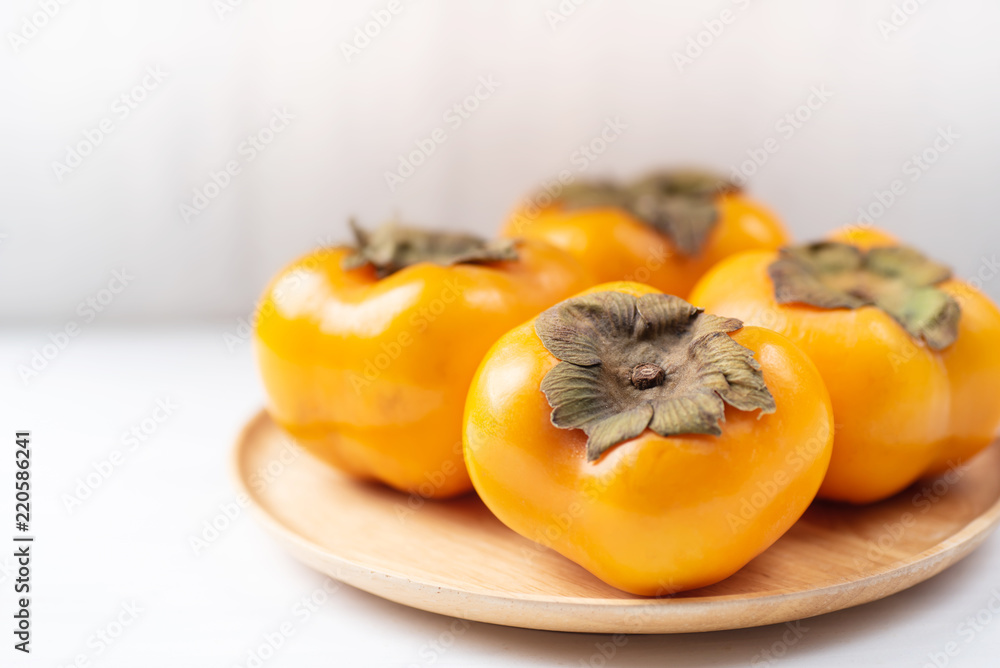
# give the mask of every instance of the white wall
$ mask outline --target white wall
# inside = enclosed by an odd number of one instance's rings
[[[772,136],[779,148],[751,179],[750,189],[777,209],[801,239],[850,221],[896,178],[906,190],[878,221],[971,276],[1000,250],[1000,171],[998,3],[982,0],[919,3],[915,0],[640,2],[585,0],[563,23],[549,25],[559,0],[400,0],[403,10],[349,63],[340,45],[389,1],[245,0],[63,0],[5,0],[0,18],[0,313],[6,321],[79,319],[78,304],[107,285],[115,268],[135,277],[100,316],[104,320],[246,314],[269,275],[322,238],[346,239],[346,218],[353,213],[370,225],[396,212],[408,220],[492,232],[517,197],[560,169],[580,166],[577,148],[598,135],[607,118],[619,118],[628,128],[586,171],[588,175],[629,175],[659,164],[702,163],[729,171]],[[383,174],[437,126],[448,138],[410,178],[390,193]],[[191,222],[183,221],[178,207],[230,160],[240,161],[241,173]],[[52,165],[106,117],[115,129],[60,183]],[[296,117],[253,162],[239,152],[240,142],[267,125],[276,107]],[[458,129],[444,122],[445,111],[475,90],[480,77],[492,77],[500,85]],[[674,56],[725,10],[730,20],[689,65],[679,68]],[[948,127],[958,138],[916,182],[911,160]],[[166,77],[127,115],[116,99],[141,82],[148,67],[159,67]],[[833,93],[794,133],[777,121],[806,101],[817,86]],[[16,49],[10,34],[50,1],[59,12]],[[1000,278],[984,283],[993,297],[1000,297]],[[899,29],[884,36],[897,4]],[[223,2],[238,5],[219,17]]]

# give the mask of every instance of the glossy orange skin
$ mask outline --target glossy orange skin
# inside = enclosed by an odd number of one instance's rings
[[[537,338],[532,320],[503,335],[486,356],[472,384],[466,406],[464,443],[467,466],[479,496],[498,518],[515,531],[561,553],[611,585],[638,595],[663,595],[711,584],[730,576],[779,538],[801,515],[813,499],[825,473],[831,453],[832,419],[829,397],[813,363],[787,339],[769,330],[747,327],[730,336],[755,352],[778,408],[769,416],[727,408],[722,436],[661,436],[649,431],[612,448],[593,464],[586,461],[584,431],[556,428],[550,421],[551,408],[539,387],[544,376],[557,362]],[[651,287],[634,283],[611,283],[587,291],[613,290],[637,295],[659,292]]]
[[[400,490],[428,498],[444,498],[468,491],[472,487],[462,458],[461,427],[465,395],[476,368],[489,346],[504,332],[592,282],[578,263],[559,249],[528,240],[519,245],[519,260],[480,265],[466,264],[446,267],[428,263],[413,264],[379,281],[370,265],[345,272],[340,263],[349,249],[319,250],[292,263],[276,277],[264,294],[254,335],[256,353],[272,417],[316,457],[358,478],[378,480]]]
[[[706,309],[778,331],[795,341],[816,362],[830,392],[836,423],[834,454],[819,497],[861,504],[881,500],[899,492],[923,476],[942,472],[966,461],[993,441],[1000,423],[1000,311],[983,294],[959,280],[949,280],[940,287],[958,298],[962,311],[957,342],[939,353],[912,337],[888,315],[876,308],[826,310],[802,305],[777,305],[767,269],[777,256],[774,252],[751,252],[732,257],[711,270],[692,291],[691,302]],[[892,237],[875,229],[849,228],[831,237],[866,248],[897,243]]]
[[[668,294],[686,297],[700,276],[719,261],[735,253],[757,249],[776,249],[789,243],[789,236],[778,218],[762,205],[740,194],[726,194],[718,198],[721,215],[699,256],[689,257],[678,252],[667,237],[623,210],[612,208],[568,210],[557,202],[540,210],[522,207],[513,214],[502,229],[501,235],[510,238],[524,237],[541,239],[567,251],[585,265],[599,282],[634,281],[648,284]]]

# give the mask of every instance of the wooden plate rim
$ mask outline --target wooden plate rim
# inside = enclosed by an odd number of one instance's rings
[[[385,598],[378,587],[367,587],[362,583],[370,575],[383,575],[394,584],[427,592],[432,590],[442,605],[431,608],[396,599],[389,600],[432,612],[492,623],[500,623],[483,616],[466,616],[448,607],[448,601],[461,604],[464,595],[507,605],[513,601],[532,605],[536,612],[559,612],[587,609],[620,614],[629,608],[647,608],[643,614],[658,615],[654,622],[668,622],[680,617],[710,613],[731,613],[770,603],[787,603],[827,596],[833,606],[813,606],[811,612],[793,617],[764,621],[763,625],[802,619],[867,603],[893,594],[933,577],[969,554],[984,541],[1000,522],[1000,498],[957,532],[933,547],[915,555],[908,561],[879,572],[839,584],[785,593],[747,595],[731,594],[700,598],[648,598],[644,599],[574,598],[546,595],[519,594],[499,595],[488,590],[465,589],[412,577],[392,569],[374,569],[332,553],[289,528],[274,515],[247,484],[241,464],[243,454],[253,431],[270,419],[266,409],[260,409],[240,430],[231,454],[230,465],[237,488],[251,500],[253,509],[270,533],[294,546],[297,558],[342,582]],[[311,556],[337,564],[337,575],[333,576],[325,569],[313,564]],[[522,628],[568,630],[567,625],[539,625]],[[726,626],[723,618],[720,625],[703,630],[720,630],[746,627]],[[893,582],[889,590],[875,586]],[[667,633],[671,631],[640,631],[624,632]],[[862,595],[856,598],[844,598],[860,591]]]

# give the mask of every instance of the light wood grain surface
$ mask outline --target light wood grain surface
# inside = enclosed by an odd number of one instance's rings
[[[512,532],[495,519],[474,494],[447,502],[427,501],[372,484],[354,482],[303,453],[261,412],[247,424],[236,444],[233,465],[238,483],[251,499],[265,528],[299,560],[347,584],[405,605],[465,619],[536,629],[608,633],[674,633],[751,627],[805,618],[879,599],[921,582],[960,560],[981,543],[1000,519],[1000,446],[995,445],[948,479],[927,480],[880,504],[859,508],[817,502],[783,538],[735,575],[715,585],[665,598],[637,597],[610,587],[562,556]]]

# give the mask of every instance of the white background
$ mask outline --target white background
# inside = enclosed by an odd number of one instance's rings
[[[993,265],[1000,248],[996,178],[1000,164],[1000,45],[995,36],[1000,4],[983,1],[928,2],[886,35],[895,1],[584,2],[563,22],[549,22],[559,2],[413,0],[349,63],[341,49],[385,2],[245,0],[221,16],[212,0],[72,0],[16,51],[9,37],[42,6],[38,0],[4,0],[0,18],[0,439],[28,427],[36,440],[35,653],[27,659],[0,645],[0,665],[67,666],[81,652],[96,666],[245,666],[247,657],[322,580],[284,555],[248,517],[241,517],[201,556],[187,542],[236,494],[228,479],[227,452],[239,427],[264,401],[240,325],[270,274],[319,242],[345,240],[348,215],[372,225],[393,214],[420,223],[492,232],[519,197],[562,169],[576,169],[574,153],[614,117],[629,127],[581,176],[632,175],[662,164],[698,163],[730,173],[773,136],[780,147],[751,177],[750,190],[775,208],[801,240],[852,221],[898,178],[906,189],[877,222],[950,263],[961,277],[981,276],[985,291],[1000,299]],[[474,624],[443,654],[428,649],[453,623],[342,587],[265,666],[600,665],[596,646],[610,637],[536,632]],[[987,609],[1000,583],[1000,536],[967,560],[929,582],[884,601],[805,622],[809,632],[772,666],[923,665],[952,641],[961,649],[948,666],[993,666],[1000,644],[1000,621],[991,620],[966,641],[962,621]],[[721,634],[631,638],[608,665],[756,665],[787,629],[780,626]],[[179,407],[85,502],[71,513],[60,499],[121,444],[121,433],[149,418],[160,398]],[[449,137],[394,193],[386,185],[385,172],[439,126]],[[186,223],[178,211],[229,159],[241,161],[241,171],[199,216]],[[144,611],[109,650],[97,656],[87,640],[134,600]],[[61,182],[52,167],[107,117],[115,129]],[[443,114],[475,90],[482,76],[500,85],[459,128],[448,126]],[[72,323],[80,332],[35,376],[23,380],[16,370]],[[295,118],[251,163],[239,145],[267,125],[276,108]],[[818,87],[833,94],[790,136],[776,125]],[[948,129],[958,138],[915,182],[906,164]],[[166,75],[124,119],[114,101],[140,83],[150,67]],[[91,321],[79,308],[107,286],[115,270],[134,277]],[[9,558],[0,557],[0,620],[13,612]],[[682,68],[674,58],[700,36],[706,47]],[[726,8],[735,18],[714,38],[705,30]],[[11,480],[11,456],[0,456],[0,481]]]
[[[392,215],[425,224],[493,231],[519,197],[572,163],[572,153],[598,135],[607,117],[619,117],[629,128],[580,176],[633,175],[656,165],[698,163],[728,172],[772,136],[781,147],[751,178],[750,190],[774,207],[801,240],[850,222],[897,178],[907,189],[878,221],[953,265],[959,276],[972,276],[1000,247],[996,177],[1000,167],[1000,45],[995,38],[1000,6],[988,0],[927,2],[892,33],[893,1],[807,3],[784,0],[689,2],[584,2],[564,22],[549,24],[559,2],[402,0],[402,9],[350,63],[341,50],[386,2],[246,0],[220,18],[214,0],[71,0],[16,54],[7,34],[38,10],[38,0],[5,0],[0,15],[0,142],[0,285],[0,315],[52,320],[72,318],[80,300],[107,284],[113,268],[128,268],[136,280],[105,314],[110,320],[247,314],[269,275],[322,239],[345,240],[348,215],[372,225]],[[178,208],[232,159],[242,160],[242,171],[202,214],[185,224]],[[439,126],[449,138],[393,193],[383,174]],[[116,129],[60,183],[52,167],[106,117]],[[296,117],[252,163],[239,153],[240,144],[267,125],[276,107]],[[474,92],[482,75],[500,82],[496,91],[456,130],[443,121],[447,110]],[[906,162],[932,145],[941,127],[959,137],[915,183],[904,170]],[[150,66],[159,66],[167,77],[122,121],[113,102],[137,86]],[[777,122],[806,102],[815,86],[833,94],[791,137],[776,129]],[[682,69],[674,61],[702,31],[703,53]],[[725,9],[733,19],[716,38],[704,30]],[[999,280],[985,289],[1000,297]]]
[[[342,585],[307,621],[295,615],[292,607],[321,588],[325,578],[292,560],[244,510],[227,526],[218,519],[236,496],[228,471],[229,448],[239,427],[263,402],[247,345],[229,355],[216,327],[184,327],[158,331],[91,331],[68,348],[30,388],[30,400],[12,416],[0,413],[0,436],[8,453],[15,429],[33,428],[35,481],[34,653],[28,660],[16,655],[3,622],[0,667],[64,668],[82,653],[97,668],[247,668],[247,658],[286,622],[294,623],[290,637],[261,668],[477,667],[601,665],[598,646],[613,642],[613,636],[542,632],[475,623],[465,628],[446,617],[409,609]],[[741,666],[795,668],[842,668],[846,666],[899,666],[922,668],[954,642],[958,654],[947,661],[949,668],[996,668],[1000,637],[1000,536],[996,533],[970,557],[931,580],[881,601],[802,622],[803,636],[785,646],[786,625],[738,631],[674,636],[631,636],[608,665],[623,668]],[[122,450],[121,434],[151,418],[159,398],[177,406],[83,503],[68,510],[63,500],[116,449]],[[10,513],[5,502],[0,505],[0,619],[9,620],[14,607],[8,550]],[[143,611],[110,647],[98,655],[97,635],[131,602]],[[22,350],[38,344],[36,333],[0,340],[0,364],[8,367]],[[0,455],[0,498],[8,498],[13,456]],[[206,537],[205,522],[218,522],[224,531],[196,553],[190,539]],[[11,384],[0,384],[2,406],[18,396]],[[785,654],[769,664],[766,650]],[[978,629],[966,620],[981,616]]]

